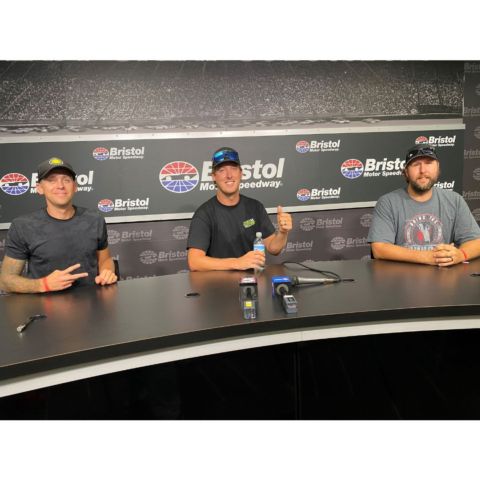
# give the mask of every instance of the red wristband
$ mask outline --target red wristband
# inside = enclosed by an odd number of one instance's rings
[[[464,257],[464,260],[465,262],[468,261],[467,255],[464,249],[460,248],[459,249],[462,253]]]
[[[45,292],[50,292],[50,289],[48,285],[46,277],[43,277],[42,279],[42,283],[45,289]]]

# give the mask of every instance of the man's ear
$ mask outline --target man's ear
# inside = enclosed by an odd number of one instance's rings
[[[43,187],[42,186],[40,182],[37,182],[36,185],[36,189],[38,194],[43,195],[44,193]]]

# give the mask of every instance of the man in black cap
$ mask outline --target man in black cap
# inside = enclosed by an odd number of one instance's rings
[[[404,171],[407,187],[396,190],[380,197],[376,205],[368,238],[374,258],[426,264],[444,267],[467,261],[480,255],[480,229],[463,198],[455,192],[433,187],[438,180],[440,172],[439,160],[434,147],[428,144],[419,144],[409,149],[406,156]]]
[[[8,292],[23,293],[39,293],[63,290],[75,284],[92,284],[107,285],[117,281],[114,264],[109,252],[106,225],[104,219],[95,212],[73,205],[73,198],[77,190],[76,175],[71,165],[58,158],[51,158],[38,165],[38,175],[37,192],[45,197],[46,207],[38,211],[14,219],[7,234],[4,258],[0,278],[0,288]],[[21,275],[27,262],[26,276]]]
[[[216,195],[199,207],[192,218],[187,246],[189,269],[196,271],[221,270],[242,270],[262,268],[265,263],[265,253],[252,249],[257,232],[261,232],[266,251],[274,255],[279,254],[286,244],[288,234],[292,227],[292,219],[289,213],[283,212],[282,207],[277,207],[278,230],[276,232],[263,205],[258,201],[240,194],[240,186],[242,171],[238,152],[228,147],[223,147],[214,152],[212,159],[212,177],[217,189]]]

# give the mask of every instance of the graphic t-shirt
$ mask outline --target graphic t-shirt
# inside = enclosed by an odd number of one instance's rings
[[[417,250],[429,250],[441,243],[460,245],[466,242],[480,237],[480,229],[465,201],[458,193],[434,187],[432,191],[432,196],[427,202],[419,202],[412,199],[408,194],[406,188],[399,189],[382,196],[378,201],[374,210],[372,224],[368,236],[368,243],[381,242],[394,244]]]

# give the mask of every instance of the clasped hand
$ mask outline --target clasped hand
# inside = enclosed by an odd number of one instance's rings
[[[433,263],[439,266],[449,266],[457,264],[463,262],[464,256],[461,251],[452,244],[438,244],[432,251],[433,259]]]

